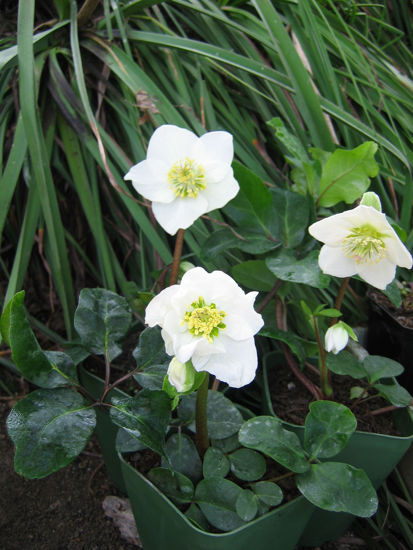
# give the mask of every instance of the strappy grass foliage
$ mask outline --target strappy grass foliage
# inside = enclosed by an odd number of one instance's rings
[[[122,178],[132,164],[144,158],[146,144],[155,127],[164,123],[180,125],[199,133],[222,128],[234,134],[236,158],[270,185],[286,189],[291,185],[285,143],[266,122],[278,116],[305,150],[314,146],[330,152],[336,147],[353,148],[368,140],[377,142],[380,170],[371,187],[381,195],[384,210],[407,232],[407,247],[413,244],[411,213],[413,195],[411,138],[412,32],[409,7],[405,1],[373,2],[318,0],[271,2],[267,0],[239,1],[179,0],[160,3],[149,0],[86,2],[80,8],[74,0],[54,0],[47,9],[30,0],[19,1],[16,47],[10,21],[5,21],[0,54],[0,168],[0,197],[1,279],[9,282],[1,288],[3,305],[30,279],[35,286],[52,285],[62,306],[68,337],[72,334],[71,320],[77,291],[86,284],[119,291],[133,301],[138,291],[150,289],[163,268],[171,262],[173,245],[156,226],[147,207]],[[212,270],[227,258],[232,266],[252,256],[240,250],[221,251],[218,259],[203,250],[206,240],[225,223],[221,213],[213,214],[185,232],[185,257]],[[322,300],[332,302],[327,290],[314,290]],[[356,312],[357,306],[349,302],[346,306]]]

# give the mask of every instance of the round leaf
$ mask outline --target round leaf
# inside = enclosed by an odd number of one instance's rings
[[[167,468],[163,468],[162,467],[151,469],[148,475],[149,480],[163,493],[177,503],[187,503],[192,501],[194,490],[193,482],[187,477],[179,472],[173,471]]]
[[[296,480],[297,486],[301,493],[312,503],[322,509],[335,512],[345,512],[362,517],[370,517],[376,512],[378,504],[376,492],[364,471],[349,465],[337,462],[326,462],[319,464],[312,464],[310,471],[297,475]]]
[[[337,455],[346,445],[348,440],[356,429],[357,425],[357,421],[350,409],[343,405],[335,402],[322,400],[311,403],[309,407],[310,411],[306,417],[304,439],[304,447],[311,457],[327,458]]]
[[[362,364],[364,368],[368,375],[369,382],[372,384],[378,380],[382,378],[388,378],[397,376],[403,373],[404,367],[399,363],[391,359],[382,356],[368,355],[364,360]]]
[[[170,400],[164,391],[152,391],[145,389],[132,398],[113,398],[110,413],[111,418],[114,423],[128,432],[130,436],[135,438],[143,444],[162,455],[164,455],[164,441],[166,429],[169,423],[170,415]]]
[[[250,449],[239,449],[230,455],[229,457],[231,465],[231,470],[234,475],[240,479],[246,481],[254,481],[262,478],[266,470],[266,462],[263,456],[259,453]]]
[[[232,482],[220,477],[215,478],[208,478],[201,481],[196,488],[195,495],[195,500],[210,523],[215,527],[223,531],[230,531],[244,525],[245,522],[239,517],[236,511],[236,502],[238,497],[242,490],[239,486]]]
[[[245,422],[241,428],[239,434],[239,441],[243,446],[257,450],[268,456],[294,472],[306,472],[310,467],[304,451],[296,434],[283,428],[281,421],[271,416],[259,416]]]
[[[257,498],[252,491],[248,490],[243,490],[239,495],[236,501],[236,509],[237,513],[242,520],[247,522],[252,520],[257,515],[258,507]]]
[[[203,474],[205,478],[212,477],[225,477],[228,473],[230,469],[230,463],[228,459],[223,452],[218,449],[213,447],[209,447],[206,452],[204,456],[203,463]]]
[[[167,441],[165,447],[165,454],[171,468],[176,471],[183,474],[194,482],[196,482],[202,477],[202,466],[200,457],[194,443],[189,436],[181,433],[175,433],[170,436]]]
[[[269,506],[278,506],[282,502],[283,498],[283,494],[281,488],[276,484],[272,482],[265,481],[261,481],[252,485],[252,489],[259,499],[261,501],[265,504]]]
[[[326,357],[327,367],[330,371],[336,374],[341,375],[347,375],[353,378],[358,379],[366,377],[366,372],[361,364],[353,354],[343,351],[336,355],[332,353],[328,353]]]
[[[238,439],[238,434],[236,433],[229,437],[224,439],[211,439],[211,445],[215,448],[219,449],[224,453],[229,453],[235,450],[241,446]]]
[[[237,433],[243,421],[242,415],[232,402],[221,393],[213,390],[209,390],[207,404],[207,420],[209,437],[216,440],[225,439]],[[195,410],[196,394],[191,394],[183,398],[178,408],[178,415],[180,419],[187,423],[191,423],[195,418]]]
[[[7,422],[8,432],[16,447],[15,460],[15,471],[30,479],[45,477],[70,463],[84,448],[94,430],[96,420],[95,411],[81,395],[69,388],[60,388],[56,389],[41,389],[34,391],[18,402],[10,413]]]
[[[374,388],[385,398],[393,405],[399,407],[403,407],[407,406],[412,403],[413,398],[407,390],[398,384],[374,384]]]

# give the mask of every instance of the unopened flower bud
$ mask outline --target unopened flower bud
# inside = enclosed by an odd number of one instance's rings
[[[342,323],[338,322],[332,326],[328,329],[325,335],[325,348],[327,352],[332,352],[335,354],[337,354],[346,347],[349,337],[348,331],[343,327]]]
[[[194,384],[194,380],[195,374],[193,366],[190,362],[186,363],[182,363],[174,356],[169,365],[167,373],[169,382],[172,386],[174,386],[179,393],[182,393],[190,390]]]

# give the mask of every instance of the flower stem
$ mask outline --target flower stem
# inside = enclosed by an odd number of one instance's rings
[[[317,320],[315,316],[313,316],[313,320],[314,330],[319,351],[320,382],[321,387],[324,398],[332,396],[333,391],[329,383],[328,376],[328,370],[326,365],[326,361],[325,352],[321,339],[320,332],[319,332]]]
[[[268,304],[276,295],[283,282],[283,281],[279,279],[275,284],[271,290],[257,307],[256,310],[260,314]]]
[[[335,300],[334,307],[335,309],[340,310],[343,298],[346,290],[349,283],[350,277],[345,277],[342,281],[341,285]],[[336,318],[332,319],[331,325],[335,324],[338,320],[337,316]]]
[[[209,441],[207,423],[207,404],[209,381],[209,374],[207,373],[203,382],[197,391],[196,406],[196,416],[195,420],[196,424],[196,445],[201,459],[209,446]]]
[[[183,243],[184,235],[184,229],[179,229],[177,235],[175,245],[173,261],[172,265],[170,278],[169,285],[171,286],[177,283],[178,278],[179,268],[182,252]]]

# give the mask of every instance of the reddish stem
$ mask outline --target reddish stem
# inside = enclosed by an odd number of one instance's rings
[[[179,268],[182,252],[183,243],[184,235],[184,229],[179,229],[177,235],[175,245],[173,261],[171,271],[170,277],[169,286],[175,285],[178,279]]]

